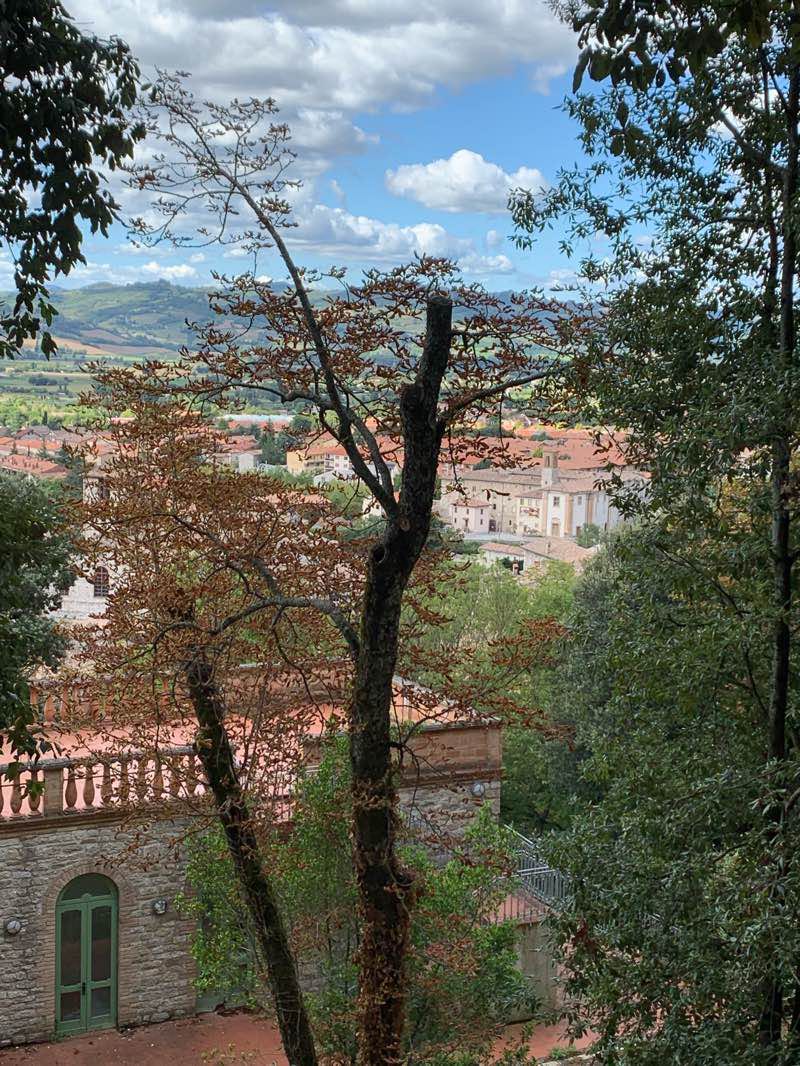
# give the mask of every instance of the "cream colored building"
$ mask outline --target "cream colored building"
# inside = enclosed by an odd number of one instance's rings
[[[529,537],[574,538],[584,526],[591,524],[604,531],[616,528],[623,520],[602,483],[605,476],[606,455],[582,442],[546,446],[536,466],[510,470],[494,468],[482,469],[466,468],[442,474],[442,496],[437,508],[442,519],[462,531],[464,527],[463,505],[465,501],[485,503],[489,507],[486,532]],[[645,477],[631,467],[617,465],[617,471],[627,483],[646,485]]]
[[[490,532],[491,506],[488,502],[477,499],[459,499],[453,502],[450,509],[450,524],[456,529],[464,533],[479,533],[484,534]]]
[[[463,515],[459,514],[462,524],[456,524],[454,511],[465,499],[484,503],[487,508],[486,517],[488,522],[482,532],[517,533],[518,507],[517,499],[520,495],[530,498],[539,490],[541,478],[539,468],[505,470],[493,468],[485,469],[461,469],[454,474],[451,468],[442,477],[442,495],[438,509],[443,520],[463,530]]]

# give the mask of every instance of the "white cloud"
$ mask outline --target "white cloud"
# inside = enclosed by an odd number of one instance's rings
[[[478,251],[473,240],[455,235],[437,223],[421,222],[414,225],[401,225],[347,212],[343,209],[308,203],[297,216],[298,227],[287,231],[287,239],[291,245],[330,257],[346,264],[354,259],[380,265],[389,265],[407,261],[415,254],[447,257],[455,260],[466,274],[478,277],[494,274],[510,274],[516,268],[505,254],[484,255]]]
[[[429,163],[404,165],[386,172],[385,179],[386,187],[394,194],[420,202],[427,207],[452,212],[475,212],[494,213],[506,210],[510,189],[519,187],[540,191],[546,184],[542,174],[534,168],[522,167],[512,173],[507,173],[499,166],[486,160],[478,153],[461,148],[446,159],[439,159]]]
[[[402,6],[394,0],[271,0],[267,10],[262,0],[233,0],[223,5],[207,0],[72,0],[70,11],[83,30],[107,37],[115,34],[128,42],[148,75],[154,66],[190,71],[197,96],[222,101],[234,96],[274,96],[293,129],[300,155],[321,169],[333,158],[367,148],[371,138],[354,122],[354,115],[373,112],[383,107],[410,109],[433,103],[439,86],[454,89],[524,67],[534,86],[545,90],[548,78],[571,64],[577,52],[574,33],[553,14],[545,0],[422,0]]]
[[[510,274],[514,272],[515,268],[509,257],[504,254],[487,256],[476,253],[470,253],[459,258],[459,266],[467,274],[481,276],[499,274]]]
[[[472,250],[472,241],[456,237],[439,224],[422,222],[408,227],[361,215],[354,215],[341,208],[333,208],[320,204],[312,204],[297,213],[297,228],[287,231],[287,237],[293,245],[308,246],[320,254],[332,256],[359,253],[362,259],[374,262],[399,262],[415,254],[456,257]]]
[[[504,236],[495,229],[491,229],[487,231],[485,239],[487,248],[492,249],[500,248],[505,240]]]
[[[463,238],[428,220],[405,226],[349,212],[340,186],[329,185],[333,208],[316,204],[336,160],[369,150],[376,140],[369,117],[385,109],[405,111],[435,104],[440,88],[453,90],[522,69],[531,85],[545,91],[548,79],[573,63],[577,51],[574,34],[552,13],[546,0],[424,0],[403,6],[391,0],[230,0],[225,4],[202,0],[71,0],[69,11],[84,32],[127,40],[148,78],[156,67],[191,71],[190,85],[198,98],[224,102],[234,97],[273,96],[281,109],[279,119],[289,123],[298,160],[291,174],[307,182],[303,191],[289,193],[299,226],[286,232],[288,240],[308,253],[339,262],[389,264],[403,261],[416,251],[459,257],[481,271],[506,272],[509,259],[500,253],[501,243]],[[523,167],[513,175],[469,152],[484,170],[455,194],[429,188],[421,203],[450,211],[502,212],[510,180],[538,184],[541,174]],[[169,254],[144,248],[130,274],[188,281],[204,272],[201,261],[184,250]],[[135,191],[119,188],[116,172],[111,184],[127,215],[143,214],[150,222],[163,221]],[[138,145],[137,157],[144,161],[156,145]],[[208,252],[206,264],[223,258]],[[236,250],[229,247],[225,257],[237,258]]]
[[[169,249],[163,245],[158,245],[150,246],[138,242],[134,240],[129,241],[119,244],[115,250],[115,254],[146,255],[153,256],[169,254]]]
[[[272,95],[286,107],[366,111],[387,103],[417,106],[430,100],[439,84],[455,88],[526,64],[535,78],[573,60],[576,50],[575,37],[542,0],[496,0],[491,6],[483,0],[422,0],[402,6],[394,0],[271,0],[268,10],[262,0],[234,0],[223,5],[204,0],[75,0],[69,10],[84,28],[106,36],[117,34],[130,44],[143,63],[190,70],[204,93]]]
[[[189,278],[197,277],[197,272],[194,267],[188,264],[179,264],[168,266],[163,265],[153,260],[141,266],[141,272],[148,275],[161,277],[167,280],[185,280]]]
[[[546,276],[536,279],[536,283],[546,291],[551,292],[558,292],[571,289],[579,283],[579,276],[575,271],[569,268],[555,268],[550,270]]]
[[[570,64],[563,62],[541,63],[533,69],[531,73],[531,84],[535,91],[544,95],[548,94],[551,80],[564,74],[570,69]]]

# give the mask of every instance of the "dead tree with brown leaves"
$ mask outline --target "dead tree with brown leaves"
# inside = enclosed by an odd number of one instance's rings
[[[197,103],[179,79],[162,75],[152,88],[147,118],[153,135],[162,138],[164,152],[131,174],[132,185],[153,192],[159,223],[135,223],[139,241],[171,240],[181,245],[218,241],[234,243],[254,253],[277,254],[289,276],[288,288],[277,289],[250,274],[222,282],[211,302],[217,321],[199,329],[199,349],[165,372],[186,403],[197,406],[230,403],[240,389],[256,390],[282,402],[314,411],[321,431],[343,448],[356,477],[380,504],[386,523],[364,552],[354,625],[347,643],[353,665],[351,690],[347,701],[354,803],[353,840],[363,931],[360,965],[359,1061],[367,1066],[400,1062],[404,1018],[404,967],[415,888],[395,849],[397,820],[390,713],[405,594],[428,540],[439,464],[479,449],[510,466],[502,441],[478,441],[470,434],[485,418],[497,416],[509,391],[547,385],[559,376],[558,335],[565,308],[529,293],[504,301],[476,285],[464,285],[452,263],[424,258],[388,273],[368,272],[360,286],[349,286],[341,269],[324,276],[298,267],[287,243],[291,238],[289,130],[276,121],[273,101],[233,102],[229,107]],[[193,695],[196,706],[215,706],[198,673]],[[280,579],[266,581],[279,611]],[[401,467],[401,488],[396,496],[392,476],[394,461]],[[199,214],[205,221],[190,234],[182,227]],[[324,282],[339,286],[334,293],[319,294]]]

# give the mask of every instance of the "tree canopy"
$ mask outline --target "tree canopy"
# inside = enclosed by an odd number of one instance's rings
[[[586,1003],[589,1021],[601,1029],[609,1062],[786,1062],[796,1055],[800,1023],[795,862],[798,702],[796,657],[798,557],[796,462],[800,382],[797,346],[798,123],[800,92],[796,15],[788,5],[596,3],[563,8],[582,38],[576,90],[587,72],[597,85],[574,92],[565,107],[579,125],[587,166],[564,169],[539,203],[521,193],[511,203],[523,247],[544,227],[564,225],[563,247],[577,260],[577,300],[587,316],[573,331],[583,398],[576,416],[626,428],[620,439],[630,462],[650,473],[646,494],[627,493],[611,475],[609,487],[623,514],[639,517],[638,545],[608,547],[615,563],[596,587],[609,632],[577,619],[580,654],[596,664],[574,680],[590,694],[595,721],[583,723],[592,778],[608,791],[575,830],[579,842],[558,856],[576,875],[576,896],[562,929],[570,976]],[[594,659],[588,634],[600,636]]]
[[[70,543],[64,532],[57,496],[46,486],[29,477],[0,472],[0,591],[0,742],[7,740],[14,753],[31,756],[40,746],[41,738],[28,730],[32,722],[28,685],[38,667],[56,667],[65,649],[65,642],[49,612],[59,606],[62,595],[75,577],[70,569]]]
[[[81,251],[83,225],[106,236],[117,213],[117,204],[105,184],[104,170],[112,170],[132,155],[134,143],[143,136],[144,129],[131,121],[129,111],[136,99],[138,69],[126,45],[116,38],[106,42],[82,32],[60,4],[51,0],[1,0],[0,5],[0,79],[3,88],[0,106],[0,167],[3,189],[0,199],[0,236],[13,261],[16,298],[13,307],[0,310],[0,356],[13,356],[26,340],[38,337],[45,356],[56,350],[49,330],[55,311],[47,290],[48,281],[86,261]]]

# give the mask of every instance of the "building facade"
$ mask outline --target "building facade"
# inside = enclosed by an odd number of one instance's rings
[[[188,890],[184,841],[188,833],[206,825],[213,814],[198,763],[191,746],[160,751],[44,760],[10,781],[0,765],[0,974],[0,1047],[112,1027],[146,1024],[193,1013],[197,1006],[191,943],[194,926],[176,907],[176,897]],[[410,743],[412,754],[398,779],[402,810],[429,835],[453,839],[461,834],[480,804],[488,804],[499,817],[502,735],[496,722],[434,722],[421,725]],[[311,766],[319,758],[319,741],[310,738],[305,756]],[[42,795],[26,795],[25,786],[32,778],[44,785]],[[314,978],[301,966],[308,982]]]

